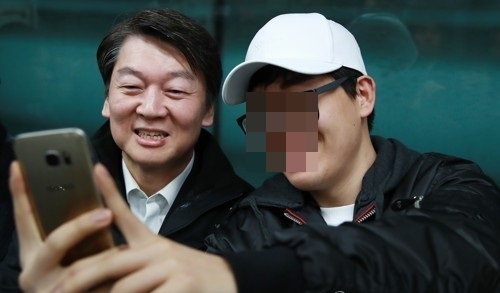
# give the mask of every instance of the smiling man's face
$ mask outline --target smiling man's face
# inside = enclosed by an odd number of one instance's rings
[[[182,171],[192,156],[194,147],[202,127],[211,125],[213,121],[213,107],[207,107],[205,84],[190,68],[185,58],[177,49],[170,45],[148,36],[130,36],[125,41],[121,49],[111,77],[109,92],[102,111],[103,116],[109,119],[113,138],[123,152],[123,157],[129,169],[160,168]]]

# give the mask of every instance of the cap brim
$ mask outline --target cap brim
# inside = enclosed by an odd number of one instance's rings
[[[266,65],[273,65],[293,71],[298,73],[314,75],[322,74],[334,71],[340,68],[342,65],[337,63],[329,62],[322,62],[307,60],[289,59],[291,60],[282,59],[275,61],[247,61],[242,63],[237,66],[229,73],[224,82],[222,89],[222,98],[224,103],[231,105],[239,104],[245,102],[245,95],[247,91],[249,80],[254,73]]]
[[[252,61],[250,62],[244,62],[240,64],[231,71],[226,78],[223,84],[222,91],[222,98],[224,103],[231,105],[239,104],[245,102],[245,95],[249,80],[254,73],[261,68],[268,64],[264,62],[256,62]]]

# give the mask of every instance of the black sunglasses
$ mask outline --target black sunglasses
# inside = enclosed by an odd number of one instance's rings
[[[329,91],[333,90],[337,88],[350,77],[346,76],[345,76],[343,77],[335,80],[329,83],[314,89],[308,90],[303,92],[313,92],[318,94],[318,95],[323,93]],[[236,121],[238,125],[245,134],[246,134],[246,114],[241,115],[243,116],[238,117]],[[318,120],[319,118],[319,111],[318,113]]]

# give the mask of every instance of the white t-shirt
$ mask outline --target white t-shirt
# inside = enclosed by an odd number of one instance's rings
[[[136,215],[138,219],[149,227],[153,232],[158,233],[165,218],[180,189],[192,168],[194,160],[194,153],[192,158],[183,171],[167,185],[153,195],[148,197],[139,187],[137,183],[126,166],[125,162],[122,160],[123,171],[126,191],[126,198],[134,215]]]
[[[354,204],[349,205],[336,207],[327,207],[329,208],[320,207],[322,216],[326,222],[329,226],[337,226],[343,223],[344,222],[348,222],[353,220],[354,208]]]

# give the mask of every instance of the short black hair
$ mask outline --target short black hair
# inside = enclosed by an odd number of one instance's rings
[[[220,49],[216,41],[207,30],[194,20],[183,14],[175,10],[169,9],[150,9],[140,11],[131,17],[117,24],[104,38],[100,44],[97,51],[97,60],[99,69],[105,85],[105,93],[107,97],[112,72],[117,60],[117,57],[125,39],[130,36],[135,35],[145,35],[154,37],[177,48],[185,57],[192,70],[197,74],[200,74],[206,86],[207,106],[214,103],[219,93],[222,79],[222,66],[221,62]]]

